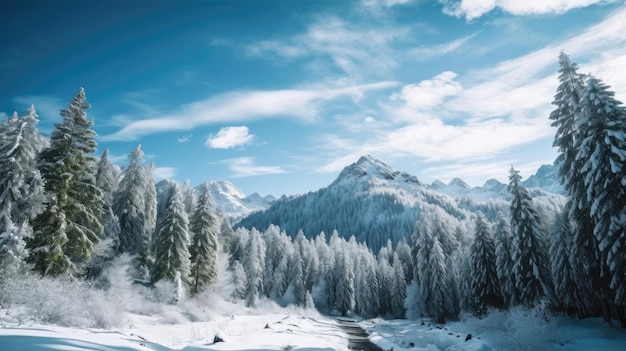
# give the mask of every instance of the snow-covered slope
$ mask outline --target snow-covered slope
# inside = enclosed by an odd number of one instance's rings
[[[211,194],[214,201],[216,210],[227,217],[234,219],[245,217],[251,213],[268,208],[276,199],[273,195],[262,197],[257,193],[246,196],[243,192],[230,182],[225,180],[213,181],[207,182],[211,191]]]
[[[369,247],[376,251],[390,239],[395,243],[402,238],[409,237],[412,232],[420,210],[425,206],[437,207],[447,213],[452,222],[461,222],[470,218],[471,213],[480,211],[493,221],[499,211],[508,212],[510,194],[505,185],[495,180],[487,181],[484,187],[471,188],[457,177],[447,185],[437,181],[432,185],[425,185],[414,176],[407,173],[394,170],[385,163],[370,156],[363,156],[356,162],[344,168],[338,176],[329,186],[301,196],[284,197],[276,201],[266,210],[254,213],[241,220],[236,226],[264,230],[271,224],[278,225],[290,235],[294,235],[301,229],[307,237],[314,236],[323,231],[328,235],[335,229],[341,236],[347,238],[354,235],[358,241],[367,242]],[[539,209],[546,208],[553,210],[559,208],[563,202],[561,196],[547,193],[539,189],[532,189],[531,193],[536,196]]]

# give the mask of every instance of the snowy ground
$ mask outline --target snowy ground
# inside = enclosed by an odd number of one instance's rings
[[[225,317],[212,321],[169,325],[165,324],[155,324],[151,318],[140,318],[129,328],[109,330],[66,328],[62,327],[39,325],[5,325],[0,330],[0,349],[10,351],[64,350],[69,351],[87,350],[108,351],[154,350],[159,351],[182,350],[188,351],[199,350],[281,350],[318,351],[345,350],[347,343],[345,336],[337,327],[334,320],[324,318],[300,317],[285,315],[258,315]],[[216,334],[223,338],[225,342],[213,343]]]
[[[626,331],[616,326],[609,326],[599,318],[580,320],[562,317],[552,317],[548,322],[532,313],[517,309],[510,312],[492,312],[488,317],[481,319],[467,317],[462,321],[448,323],[444,325],[431,324],[427,319],[423,324],[419,321],[395,320],[388,321],[379,319],[364,321],[359,324],[370,334],[370,340],[386,350],[402,351],[443,350],[470,350],[475,351],[498,350],[592,350],[597,351],[626,350]],[[468,334],[472,335],[471,341],[465,341]]]
[[[20,325],[4,322],[0,331],[0,350],[15,351],[61,350],[66,351],[91,350],[100,351],[243,350],[320,351],[347,350],[347,340],[334,319],[311,315],[306,317],[286,314],[265,314],[221,317],[205,322],[188,322],[169,324],[161,317],[132,315],[128,327],[109,330],[82,328],[71,328],[27,323]],[[514,311],[509,313],[496,312],[483,319],[469,317],[462,321],[439,325],[418,321],[373,319],[359,322],[370,334],[370,339],[384,349],[398,351],[470,350],[474,351],[493,350],[626,350],[626,331],[616,327],[608,326],[599,319],[580,320],[557,317],[546,323],[520,311]],[[216,334],[226,341],[213,344]],[[472,334],[472,340],[465,341],[467,334]]]

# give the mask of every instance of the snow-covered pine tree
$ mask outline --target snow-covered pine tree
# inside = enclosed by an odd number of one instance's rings
[[[403,269],[406,280],[407,286],[413,279],[413,271],[414,271],[412,258],[411,257],[411,248],[408,243],[406,238],[403,238],[397,243],[395,252],[397,253],[399,259],[402,264]]]
[[[446,258],[438,238],[432,234],[432,230],[433,226],[432,221],[436,221],[436,216],[433,216],[431,211],[423,209],[419,219],[415,225],[415,230],[412,236],[412,245],[411,252],[413,257],[415,270],[414,275],[414,288],[407,289],[407,315],[415,317],[421,315],[429,316],[438,322],[444,322],[449,317],[446,308],[446,294],[448,274],[447,276]],[[409,296],[409,294],[417,294],[417,296]]]
[[[101,273],[103,263],[114,256],[119,245],[119,239],[120,229],[118,217],[114,213],[112,208],[114,195],[119,183],[120,171],[119,167],[111,164],[108,158],[109,150],[106,149],[97,163],[96,168],[95,177],[96,185],[101,189],[104,198],[102,224],[105,240],[95,247],[94,252],[98,257],[93,257],[89,265],[87,274],[91,276],[95,274]]]
[[[242,265],[239,261],[235,260],[232,264],[232,269],[231,267],[232,272],[231,281],[232,287],[233,285],[232,297],[236,299],[242,299],[245,297],[245,293],[247,284],[247,279],[246,274]]]
[[[167,208],[161,229],[157,235],[155,246],[154,259],[154,263],[151,270],[151,281],[156,282],[164,278],[173,280],[177,271],[181,274],[183,281],[187,282],[189,277],[190,265],[188,248],[190,243],[188,219],[178,184],[175,184],[170,190],[170,192],[167,203]]]
[[[591,77],[587,81],[586,87],[580,102],[581,114],[576,124],[580,137],[575,141],[576,163],[583,165],[579,170],[580,176],[584,181],[594,234],[599,246],[602,261],[607,264],[610,274],[610,286],[614,294],[614,302],[623,309],[626,305],[626,137],[626,110],[621,102],[613,98],[614,94],[601,80]]]
[[[282,297],[286,291],[291,279],[289,274],[290,260],[293,255],[293,246],[289,237],[276,226],[270,225],[264,233],[263,237],[265,241],[266,247],[264,282],[264,292],[268,297],[277,298]]]
[[[461,310],[461,299],[458,287],[459,287],[459,275],[454,256],[448,256],[445,261],[446,261],[447,276],[446,285],[446,296],[444,308],[449,318],[456,318],[460,314]]]
[[[243,267],[247,278],[247,282],[245,292],[245,298],[247,306],[255,307],[259,296],[263,290],[263,276],[266,250],[264,242],[259,231],[254,228],[249,232],[249,236],[245,248],[245,253],[243,256]]]
[[[460,250],[456,259],[458,270],[457,286],[458,288],[459,304],[461,309],[467,311],[472,311],[473,297],[471,286],[472,276],[473,272],[471,268],[471,259],[469,250],[469,246]]]
[[[496,265],[495,243],[488,222],[482,213],[476,214],[475,229],[475,235],[474,240],[470,248],[470,253],[472,269],[472,273],[471,288],[474,302],[473,305],[475,313],[480,316],[485,315],[489,307],[501,308],[503,304],[503,299],[500,291]]]
[[[307,291],[305,288],[305,280],[303,268],[304,263],[300,254],[300,251],[296,249],[293,252],[290,262],[291,262],[290,267],[289,278],[290,282],[288,290],[292,292],[294,300],[292,302],[300,306],[304,306],[306,302],[306,295]]]
[[[26,115],[18,118],[17,113],[4,123],[0,140],[0,212],[10,210],[7,214],[13,224],[19,226],[23,223],[27,223],[42,211],[45,198],[42,178],[36,166],[36,162],[42,146],[42,139],[37,130],[38,119],[34,108],[32,105],[28,110]],[[5,228],[0,227],[0,232]]]
[[[36,160],[41,149],[42,141],[37,131],[36,126],[38,122],[35,110],[32,105],[25,116],[19,118],[16,113],[7,121],[3,122],[0,137],[0,269],[7,273],[17,273],[22,271],[25,266],[24,261],[27,256],[25,240],[33,234],[29,221],[42,211],[44,196],[43,182],[38,169],[36,167]]]
[[[26,270],[25,260],[28,253],[26,249],[25,239],[31,235],[31,226],[25,221],[20,225],[15,225],[12,221],[10,215],[10,205],[0,212],[0,279],[6,279],[6,277],[22,273]]]
[[[533,207],[530,195],[522,183],[521,178],[518,171],[511,167],[509,178],[510,182],[508,188],[512,196],[510,208],[511,216],[513,270],[513,274],[515,282],[515,292],[513,300],[515,304],[520,304],[531,308],[541,299],[546,296],[550,297],[551,291],[549,276],[549,263],[547,255],[547,247],[544,237],[540,230],[541,227],[537,213]]]
[[[496,265],[499,284],[501,294],[502,294],[504,306],[509,306],[515,291],[515,283],[513,273],[512,240],[511,231],[509,223],[503,214],[500,211],[497,215],[497,221],[494,238],[496,245]]]
[[[559,154],[554,162],[559,170],[559,177],[566,190],[569,197],[565,208],[569,209],[569,216],[572,221],[572,231],[570,240],[573,242],[571,255],[576,279],[575,286],[578,298],[575,302],[578,314],[581,318],[598,313],[600,306],[606,298],[608,287],[607,279],[601,278],[601,272],[605,269],[604,264],[601,260],[598,243],[593,233],[593,226],[590,215],[590,205],[587,200],[587,188],[580,170],[582,168],[581,159],[577,159],[577,145],[582,141],[578,125],[582,109],[581,100],[585,91],[584,75],[577,73],[578,66],[565,53],[561,52],[559,59],[560,68],[559,83],[553,104],[558,107],[549,115],[553,126],[557,128],[553,145],[558,147]]]
[[[571,177],[573,171],[577,171],[576,160],[576,151],[574,147],[575,140],[577,137],[576,122],[580,113],[580,100],[584,90],[584,75],[577,73],[577,64],[571,61],[569,56],[562,51],[559,56],[559,85],[552,104],[558,107],[549,116],[553,127],[557,128],[554,139],[553,146],[557,147],[559,154],[555,162],[559,170],[559,178],[568,190],[576,179]]]
[[[93,121],[87,119],[86,111],[90,106],[86,100],[84,89],[81,87],[66,109],[61,110],[62,123],[56,124],[50,139],[50,146],[41,152],[39,160],[39,169],[45,184],[45,190],[50,198],[45,209],[33,222],[34,237],[26,245],[32,252],[38,252],[31,260],[38,262],[35,268],[42,274],[52,273],[57,274],[66,273],[68,269],[76,270],[76,264],[84,262],[89,259],[94,246],[100,239],[103,228],[101,222],[104,199],[100,188],[96,185],[94,172],[96,160],[93,155],[97,145],[94,139],[96,134],[91,128]],[[47,253],[55,257],[59,253],[46,246],[51,242],[62,243],[62,249],[66,259],[35,257]],[[54,261],[72,263],[67,265],[58,265],[51,271],[50,265],[41,263]],[[53,232],[57,234],[57,238],[49,238]],[[51,233],[50,225],[54,227]]]
[[[119,182],[120,173],[119,168],[110,163],[108,156],[110,151],[106,149],[97,163],[96,168],[95,179],[97,186],[101,189],[104,198],[105,208],[111,207],[113,203],[113,198]]]
[[[404,318],[405,313],[405,309],[404,304],[405,304],[407,284],[402,261],[399,258],[397,253],[393,253],[393,262],[392,266],[393,272],[393,277],[390,294],[391,294],[391,312],[394,317],[399,318]]]
[[[148,177],[143,166],[143,152],[140,144],[129,154],[129,164],[122,174],[122,178],[114,197],[112,208],[119,221],[121,231],[120,232],[118,253],[128,253],[132,255],[141,255],[143,247],[148,240],[146,226],[146,193]]]
[[[196,206],[195,204],[194,191],[190,184],[190,180],[186,180],[181,186],[181,192],[183,199],[183,203],[185,204],[185,208],[188,213],[189,217],[191,217],[194,211]]]
[[[335,252],[336,258],[335,270],[334,275],[336,278],[335,305],[336,309],[341,312],[342,316],[346,316],[349,311],[353,311],[355,306],[355,274],[350,260],[346,252]]]
[[[25,261],[33,265],[33,269],[43,276],[55,276],[66,274],[73,265],[69,257],[63,252],[63,247],[67,241],[66,220],[65,212],[60,209],[57,203],[56,195],[50,194],[44,211],[35,218],[33,222],[33,227],[37,229],[31,238],[27,238],[26,243],[26,248],[30,251]]]
[[[151,163],[144,167],[145,169],[146,184],[144,202],[145,207],[144,214],[145,221],[144,230],[146,234],[147,241],[144,243],[145,249],[142,254],[145,255],[150,254],[152,245],[156,231],[157,219],[157,192],[155,182],[154,171],[155,165]]]
[[[201,189],[197,205],[190,222],[190,230],[192,237],[192,242],[189,251],[191,258],[191,294],[198,294],[205,286],[213,281],[217,276],[217,237],[219,229],[217,219],[213,213],[213,204],[208,183],[205,183]]]
[[[421,244],[421,253],[418,257],[418,268],[420,271],[420,281],[419,290],[421,297],[421,311],[432,318],[438,323],[444,323],[449,316],[446,310],[447,271],[445,263],[445,256],[438,238],[431,236],[429,229],[423,232]],[[430,251],[428,255],[425,254],[425,249]]]
[[[571,239],[571,224],[567,211],[557,215],[553,226],[550,244],[549,255],[551,262],[551,271],[557,307],[567,312],[571,308],[575,307],[575,304],[578,299],[576,295],[577,290],[575,284],[574,266],[572,265],[571,248],[572,244]]]
[[[383,255],[384,256],[379,256],[376,268],[378,277],[377,281],[379,286],[377,297],[379,301],[379,315],[388,315],[391,311],[391,300],[392,302],[391,290],[393,283],[393,279],[394,273],[389,258],[393,259],[393,251],[391,251],[391,256]],[[369,256],[371,252],[366,251],[367,256]]]
[[[234,234],[231,224],[227,218],[218,216],[220,219],[220,231],[218,236],[218,240],[219,244],[218,246],[221,251],[227,253],[231,252],[231,246]]]
[[[369,256],[362,257],[359,268],[356,274],[355,295],[355,304],[360,316],[370,318],[377,316],[379,313],[380,307],[380,303],[384,302],[379,293],[382,287],[379,283],[376,271],[377,262]],[[382,258],[379,262],[387,262],[386,258]]]

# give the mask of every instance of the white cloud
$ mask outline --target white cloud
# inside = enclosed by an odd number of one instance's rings
[[[614,2],[617,0],[439,0],[444,6],[444,13],[458,17],[464,17],[469,21],[476,19],[496,9],[499,9],[510,14],[519,16],[532,15],[555,14],[562,14],[576,8],[586,7],[592,5]]]
[[[413,84],[405,85],[399,93],[395,93],[391,96],[391,100],[400,100],[406,103],[407,106],[418,110],[428,110],[440,105],[446,97],[457,95],[462,92],[463,89],[459,83],[454,80],[457,76],[455,72],[447,71],[441,73],[429,80],[424,80],[417,84]]]
[[[238,122],[269,118],[287,117],[310,121],[316,118],[320,110],[327,102],[344,97],[357,99],[367,91],[386,89],[397,85],[396,82],[385,81],[376,83],[360,85],[354,85],[329,89],[320,88],[314,89],[291,89],[267,91],[252,91],[232,92],[216,95],[207,99],[189,103],[180,107],[177,111],[160,117],[127,122],[125,126],[115,133],[100,137],[104,141],[119,140],[135,140],[142,136],[155,133],[188,130],[200,125],[229,122]]]
[[[173,179],[176,173],[176,168],[170,167],[155,167],[153,170],[153,174],[155,178],[157,181],[165,179]]]
[[[232,126],[230,127],[225,127],[220,129],[217,135],[211,135],[206,139],[205,145],[211,148],[222,149],[227,149],[246,145],[250,143],[253,139],[254,135],[249,134],[249,130],[247,126]]]
[[[423,46],[412,49],[408,51],[408,56],[414,59],[421,61],[425,61],[452,53],[458,50],[469,42],[478,33],[474,33],[474,34],[461,38],[441,44],[432,46]]]
[[[220,162],[227,164],[230,171],[233,172],[232,176],[237,178],[255,176],[284,173],[286,172],[283,168],[276,166],[260,166],[255,164],[255,159],[252,157],[242,157],[238,158],[227,159]]]
[[[626,7],[622,7],[601,22],[565,40],[557,42],[518,58],[501,62],[493,67],[474,71],[458,77],[451,72],[445,72],[430,79],[414,84],[407,85],[391,96],[389,102],[382,102],[378,115],[396,122],[372,132],[367,138],[367,144],[341,136],[334,136],[335,140],[331,144],[324,138],[322,149],[331,155],[318,172],[335,172],[362,154],[376,152],[386,157],[410,157],[432,165],[441,162],[465,163],[470,162],[485,165],[485,173],[481,175],[497,178],[500,173],[490,166],[502,163],[504,155],[509,155],[519,148],[534,142],[549,140],[555,134],[547,116],[555,107],[551,105],[558,83],[557,73],[559,52],[564,49],[581,66],[580,73],[591,72],[612,86],[617,98],[623,100],[626,95],[626,71],[622,69],[626,64],[626,21]],[[534,155],[544,160],[546,154]],[[515,168],[525,167],[526,163]]]

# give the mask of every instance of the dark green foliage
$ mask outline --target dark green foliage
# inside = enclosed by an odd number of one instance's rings
[[[217,237],[219,229],[217,219],[213,214],[213,206],[209,186],[205,183],[202,188],[196,208],[192,216],[190,224],[190,230],[192,237],[192,242],[189,250],[191,257],[191,274],[190,276],[193,295],[200,292],[206,285],[214,281],[217,275],[217,254],[218,250]]]
[[[180,272],[183,281],[188,281],[190,264],[188,247],[190,243],[187,212],[186,212],[178,184],[171,187],[167,202],[167,207],[161,228],[157,234],[154,256],[154,264],[151,270],[151,279],[153,283],[165,278],[170,280],[174,279],[176,272]]]
[[[57,243],[63,242],[62,249],[67,261],[71,261],[73,265],[88,260],[95,244],[99,241],[103,230],[101,223],[104,199],[101,190],[96,184],[93,171],[95,167],[96,160],[93,155],[96,147],[95,133],[91,128],[93,121],[86,119],[86,110],[90,107],[86,100],[82,87],[67,108],[61,111],[63,122],[56,125],[52,133],[49,147],[41,152],[39,163],[39,170],[45,182],[45,190],[53,200],[49,200],[43,213],[33,222],[34,236],[39,239],[30,242],[29,248],[40,253],[48,251],[50,255],[55,251],[37,244],[51,241]],[[59,237],[53,239],[43,238],[52,235],[61,236],[63,231],[67,239],[63,240]],[[44,275],[48,270],[39,270]],[[36,260],[43,263],[48,260]],[[55,228],[50,232],[50,226]],[[65,225],[59,225],[63,221]]]

